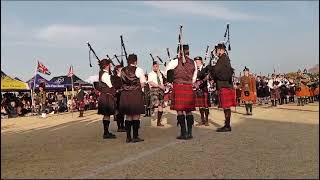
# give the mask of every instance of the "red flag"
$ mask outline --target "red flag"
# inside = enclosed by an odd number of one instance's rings
[[[38,64],[37,71],[43,74],[51,75],[51,73],[48,69],[48,68],[38,61]]]
[[[70,66],[68,74],[68,77],[72,77],[74,75],[73,66]]]

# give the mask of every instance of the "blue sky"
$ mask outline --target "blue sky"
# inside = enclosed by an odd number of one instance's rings
[[[163,1],[122,1],[118,2],[108,1],[59,1],[45,2],[1,1],[1,69],[6,73],[14,77],[16,76],[23,80],[28,80],[33,76],[37,60],[41,61],[48,67],[53,75],[43,77],[50,79],[55,76],[67,74],[68,68],[72,64],[77,75],[84,80],[90,76],[98,74],[98,65],[93,57],[93,69],[88,66],[88,48],[85,43],[89,41],[101,59],[107,55],[120,54],[120,34],[123,35],[128,53],[137,53],[139,60],[138,65],[150,73],[151,67],[151,60],[149,54],[158,55],[163,59],[167,57],[165,48],[169,47],[172,56],[176,48],[179,24],[184,25],[183,40],[190,45],[191,56],[204,56],[207,44],[211,48],[218,42],[223,40],[226,23],[230,23],[230,30],[232,51],[230,53],[231,62],[238,74],[246,66],[256,73],[268,73],[273,71],[273,67],[282,72],[295,71],[299,68],[308,68],[318,63],[319,55],[319,1],[280,1],[262,1],[258,2],[248,1],[231,1],[227,2],[213,1],[179,1],[175,2]]]

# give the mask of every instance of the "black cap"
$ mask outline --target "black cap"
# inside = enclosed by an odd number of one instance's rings
[[[217,49],[226,49],[226,47],[224,43],[219,43],[214,47]]]
[[[102,59],[99,63],[99,64],[102,69],[103,67],[110,64],[111,63],[112,63],[111,59]]]
[[[202,57],[200,56],[198,56],[194,58],[194,61],[199,60],[200,60],[202,61]]]
[[[137,61],[137,55],[135,54],[129,54],[127,61],[128,61],[128,64],[131,64]]]

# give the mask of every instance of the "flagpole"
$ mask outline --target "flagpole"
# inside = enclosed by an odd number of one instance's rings
[[[36,81],[36,77],[37,73],[38,64],[36,64],[35,72],[34,79],[34,85],[32,89],[33,89],[32,92],[31,96],[32,98],[32,106],[33,108],[32,107],[34,113],[35,106],[34,97],[33,93],[35,92]]]
[[[71,76],[72,92],[72,118],[73,116],[73,103],[74,95],[74,91],[73,78],[73,72]],[[73,71],[73,66],[72,68],[72,73]]]

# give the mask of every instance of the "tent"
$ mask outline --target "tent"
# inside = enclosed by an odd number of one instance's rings
[[[64,76],[60,76],[54,77],[48,82],[51,83],[55,83],[53,84],[63,85],[67,88],[71,88],[72,86],[72,84],[71,77],[69,77],[65,75]],[[75,75],[73,75],[73,83],[75,87],[77,84],[81,84],[83,88],[93,88],[93,85],[89,83],[84,81],[77,76]]]
[[[45,88],[49,90],[51,89],[53,90],[58,89],[62,89],[67,88],[64,85],[58,84],[53,83],[47,80],[40,75],[39,74],[35,74],[37,75],[35,76],[26,82],[28,83],[30,88],[33,89],[34,84],[34,80],[36,76],[36,81],[35,85],[36,84],[35,88],[38,88],[41,83],[45,83]]]
[[[27,83],[15,79],[10,77],[3,72],[1,70],[1,91],[29,91],[30,89]]]

